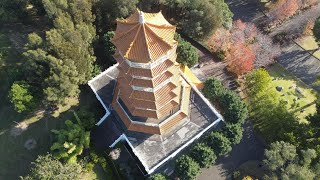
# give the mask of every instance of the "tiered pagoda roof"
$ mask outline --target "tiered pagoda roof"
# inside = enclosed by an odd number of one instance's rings
[[[145,63],[152,62],[156,60],[170,50],[177,42],[173,40],[176,28],[169,23],[163,16],[161,12],[157,13],[144,13],[138,10],[127,19],[117,21],[117,27],[116,31],[115,36],[112,41],[116,46],[124,58],[140,63]]]

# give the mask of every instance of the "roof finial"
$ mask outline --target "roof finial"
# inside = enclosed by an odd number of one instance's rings
[[[144,24],[145,23],[144,14],[141,10],[139,13],[139,22],[140,24]]]

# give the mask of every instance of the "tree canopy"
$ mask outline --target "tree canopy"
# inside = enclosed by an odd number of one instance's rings
[[[182,179],[189,179],[191,180],[196,178],[196,177],[200,172],[200,167],[198,163],[196,162],[190,157],[186,155],[183,155],[176,160],[175,169],[178,176]]]
[[[14,82],[11,87],[9,94],[9,96],[11,103],[13,103],[15,110],[20,113],[26,111],[32,111],[35,107],[36,104],[35,99],[31,92],[31,86],[29,85],[24,81],[20,81],[18,82]]]
[[[315,22],[315,24],[313,30],[314,37],[315,37],[317,42],[320,44],[320,17],[318,17]]]
[[[53,154],[53,156],[64,161],[64,162],[71,163],[76,163],[77,161],[77,156],[81,154],[82,153],[84,149],[89,147],[90,139],[90,132],[86,131],[85,130],[80,124],[76,124],[71,121],[72,120],[69,120],[65,121],[66,128],[65,129],[57,130],[52,130],[52,131],[55,135],[56,141],[50,148]]]
[[[39,155],[36,160],[32,163],[33,165],[29,174],[25,177],[23,179],[27,180],[42,179],[46,179],[65,180],[71,180],[78,179],[81,177],[82,167],[81,165],[77,163],[69,164],[64,164],[62,163],[58,160],[54,158],[51,154],[46,154],[48,155]]]
[[[173,17],[177,23],[179,29],[186,34],[191,37],[198,39],[204,38],[212,34],[215,30],[223,25],[230,26],[232,19],[233,14],[229,9],[226,3],[222,0],[188,0],[182,1],[166,0],[164,4],[166,5],[168,13],[169,13],[169,17]]]
[[[207,137],[206,141],[207,145],[212,148],[217,155],[225,155],[231,151],[232,149],[230,140],[226,137],[220,132],[213,132]]]
[[[318,168],[318,162],[314,166],[312,162],[317,158],[315,150],[311,149],[303,150],[301,151],[300,156],[297,152],[295,146],[285,142],[281,141],[272,143],[269,149],[265,151],[266,158],[264,162],[270,173],[265,177],[268,179],[297,179],[306,180],[315,179],[316,176],[319,175]]]
[[[92,13],[92,1],[63,0],[61,1],[56,0],[52,1],[48,0],[43,0],[43,6],[48,16],[52,21],[54,27],[45,32],[45,37],[41,38],[38,34],[33,33],[28,36],[29,42],[26,44],[27,50],[24,54],[26,60],[25,69],[27,76],[28,83],[29,83],[42,88],[44,97],[44,101],[46,105],[57,105],[65,103],[66,98],[71,97],[77,97],[79,93],[79,85],[87,82],[92,77],[92,73],[94,68],[93,63],[95,61],[95,57],[93,54],[92,43],[95,36],[94,17]]]
[[[175,39],[178,41],[177,54],[177,62],[178,62],[183,65],[187,65],[189,67],[193,67],[198,61],[199,56],[196,48],[194,48],[191,44],[183,39],[180,35],[176,33],[175,35]]]

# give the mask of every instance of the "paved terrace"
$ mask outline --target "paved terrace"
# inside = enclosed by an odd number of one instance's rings
[[[163,160],[185,144],[188,144],[192,139],[198,135],[202,136],[202,134],[209,129],[205,129],[209,127],[214,127],[215,123],[219,119],[211,110],[198,94],[192,91],[190,108],[191,110],[189,116],[183,120],[177,127],[173,129],[165,135],[154,135],[150,136],[141,134],[143,133],[127,132],[125,133],[135,152],[135,154],[150,171],[152,169]]]
[[[109,110],[112,99],[118,71],[115,65],[102,73],[90,81],[89,84],[98,99],[106,110],[106,115],[100,119],[95,129],[91,133],[92,140],[98,149],[103,150],[110,146],[114,145],[121,140],[126,141],[131,148],[133,153],[139,160],[149,174],[153,172],[175,156],[194,141],[201,137],[204,133],[213,128],[223,119],[212,106],[210,107],[208,102],[192,84],[189,109],[190,108],[188,117],[184,119],[174,128],[164,135],[151,135],[129,131],[125,127],[123,123],[119,118],[115,111]],[[187,77],[182,76],[189,84]]]

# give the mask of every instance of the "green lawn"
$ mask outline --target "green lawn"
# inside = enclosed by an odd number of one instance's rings
[[[316,56],[319,60],[320,58],[320,52],[319,47],[315,40],[313,36],[307,36],[305,37],[300,38],[302,39],[297,40],[297,43],[306,50],[312,50],[310,51],[314,50],[316,52],[312,52],[314,56]]]
[[[52,142],[52,135],[51,130],[63,127],[64,121],[69,118],[73,118],[73,113],[69,110],[70,108],[75,110],[86,105],[91,111],[96,113],[98,117],[102,117],[104,112],[99,109],[100,105],[93,94],[88,87],[83,90],[80,96],[80,100],[70,100],[73,104],[73,106],[60,107],[60,112],[51,115],[42,113],[27,115],[20,114],[14,111],[13,107],[7,98],[9,90],[14,78],[11,71],[19,69],[22,61],[21,55],[12,44],[10,40],[12,33],[14,33],[15,38],[22,38],[21,42],[25,42],[26,35],[22,33],[19,33],[1,29],[0,30],[0,100],[1,98],[0,107],[0,179],[4,179],[8,180],[13,179],[19,179],[18,177],[26,174],[30,167],[30,163],[35,160],[38,155],[48,152]],[[21,135],[15,137],[11,135],[10,131],[16,123],[14,122],[25,123],[29,126]],[[31,150],[24,149],[24,144],[29,138],[34,138],[37,143],[36,147]],[[94,172],[89,173],[88,177],[101,179],[101,171],[95,169]],[[23,30],[23,28],[16,28]],[[95,175],[96,172],[100,174]]]
[[[282,67],[278,64],[276,64],[268,68],[269,73],[274,79],[272,82],[272,88],[277,88],[275,87],[280,86],[284,88],[281,92],[277,92],[280,94],[283,101],[287,101],[287,108],[288,108],[290,112],[295,112],[295,114],[298,118],[300,123],[305,123],[307,122],[305,118],[307,116],[316,112],[316,108],[314,102],[317,98],[317,94],[315,90],[306,86],[305,84],[298,80],[292,75]],[[296,88],[300,89],[301,93],[299,93],[296,89]],[[296,100],[296,103],[293,101]]]

